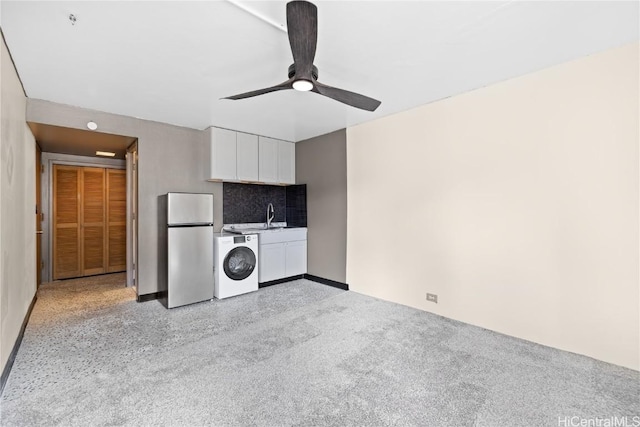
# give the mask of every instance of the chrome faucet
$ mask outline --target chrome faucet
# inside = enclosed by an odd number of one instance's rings
[[[273,204],[271,203],[269,203],[267,207],[266,213],[266,217],[267,227],[268,229],[271,225],[272,220],[273,221],[275,213]]]

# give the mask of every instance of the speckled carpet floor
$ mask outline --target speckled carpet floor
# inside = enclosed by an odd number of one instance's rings
[[[640,417],[640,376],[638,372],[509,337],[407,307],[301,280],[265,288],[247,295],[167,310],[157,301],[136,304],[133,291],[123,287],[124,275],[108,275],[85,280],[71,280],[43,285],[0,403],[2,426],[76,425],[81,426],[117,425],[314,426],[571,426],[584,420],[625,420],[629,426]]]

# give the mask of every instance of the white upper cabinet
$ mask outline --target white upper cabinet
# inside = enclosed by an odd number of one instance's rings
[[[236,132],[231,130],[216,128],[210,128],[210,134],[211,142],[210,179],[217,180],[237,180],[236,171],[237,152],[236,149]]]
[[[260,136],[259,139],[259,181],[267,183],[279,183],[278,174],[278,163],[279,141],[274,139]]]
[[[210,127],[209,132],[211,152],[209,181],[249,182],[259,182],[269,184],[295,184],[295,144],[290,142],[220,128]]]
[[[278,182],[284,184],[295,184],[295,144],[285,141],[278,141]]]
[[[237,147],[237,179],[241,181],[248,181],[255,182],[259,181],[259,159],[258,136],[256,135],[249,134],[238,132],[236,141]]]

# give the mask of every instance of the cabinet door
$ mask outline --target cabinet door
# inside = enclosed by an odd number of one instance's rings
[[[278,183],[278,140],[264,137],[259,137],[259,181],[267,183]]]
[[[286,260],[285,271],[285,277],[295,276],[307,273],[307,240],[299,241],[287,242],[285,248],[285,256]]]
[[[211,153],[210,166],[211,164],[210,178],[218,180],[236,180],[236,132],[227,129],[211,128]]]
[[[259,180],[258,143],[258,136],[238,132],[236,141],[237,147],[237,179],[243,181],[250,181],[254,182]]]
[[[259,250],[259,263],[258,268],[259,272],[258,277],[260,283],[266,282],[279,279],[285,277],[285,243],[273,243],[275,244],[260,245]]]
[[[284,141],[278,141],[278,178],[280,183],[287,184],[295,184],[295,145],[296,144]]]

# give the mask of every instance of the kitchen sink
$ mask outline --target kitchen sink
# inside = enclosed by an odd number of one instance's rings
[[[278,226],[280,227],[258,228],[254,228],[232,229],[227,229],[223,231],[236,234],[241,234],[245,235],[250,234],[260,234],[265,233],[280,232],[284,230],[295,228],[301,228],[299,227],[288,227]]]

